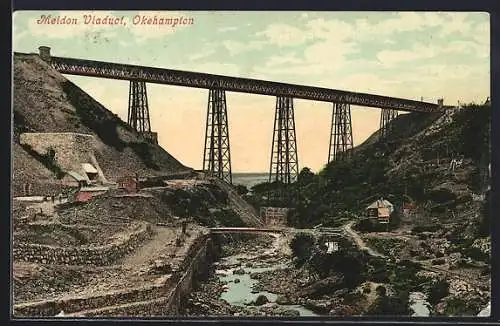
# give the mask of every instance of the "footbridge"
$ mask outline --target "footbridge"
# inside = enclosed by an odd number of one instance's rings
[[[268,234],[284,233],[291,234],[304,233],[317,234],[340,235],[344,234],[344,233],[342,228],[327,228],[305,229],[299,229],[287,227],[216,227],[210,229],[210,233],[215,234],[241,233]]]
[[[295,182],[299,172],[293,100],[295,98],[332,103],[332,111],[331,128],[327,162],[346,158],[352,153],[353,143],[350,105],[355,105],[381,109],[380,128],[382,137],[390,137],[391,122],[397,115],[399,111],[429,113],[444,111],[442,100],[432,103],[388,96],[269,81],[170,69],[64,57],[52,56],[49,47],[40,46],[38,56],[56,70],[63,74],[130,81],[128,108],[128,124],[145,138],[157,144],[157,134],[151,131],[149,110],[146,87],[146,83],[151,83],[208,89],[208,105],[205,129],[205,144],[203,154],[203,170],[227,182],[232,184],[232,174],[226,98],[226,91],[256,94],[276,97],[275,115],[270,162],[269,182],[277,181],[287,184]]]

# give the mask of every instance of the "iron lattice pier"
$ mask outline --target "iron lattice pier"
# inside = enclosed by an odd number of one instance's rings
[[[128,114],[128,124],[135,130],[150,142],[156,143],[155,135],[151,131],[149,111],[146,87],[146,83],[138,81],[130,81],[129,93]]]
[[[382,109],[381,111],[380,126],[381,136],[382,138],[386,138],[391,132],[393,128],[393,124],[389,123],[398,116],[398,112],[397,110],[389,109]]]
[[[330,145],[328,158],[328,162],[349,157],[347,156],[352,152],[348,150],[353,148],[353,142],[350,104],[338,103],[334,103],[332,116],[330,140]]]
[[[289,97],[278,97],[277,96],[273,137],[271,158],[270,169],[269,182],[277,181],[285,184],[289,184],[296,181],[299,171],[294,117],[293,98]]]
[[[215,176],[232,185],[232,180],[231,161],[229,139],[227,112],[225,91],[220,89],[209,89],[209,95],[207,113],[203,166],[203,170],[208,172],[210,175]]]

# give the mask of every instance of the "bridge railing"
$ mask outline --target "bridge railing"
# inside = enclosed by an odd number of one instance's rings
[[[392,97],[309,86],[289,84],[262,80],[227,76],[159,68],[130,65],[98,61],[59,57],[51,57],[49,61],[53,68],[62,73],[115,79],[138,80],[146,82],[210,89],[223,89],[229,91],[298,98],[328,102],[348,104],[405,111],[431,112],[442,111],[442,107],[437,104]]]

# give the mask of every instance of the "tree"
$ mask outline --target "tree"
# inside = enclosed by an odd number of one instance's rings
[[[302,233],[297,235],[291,240],[290,247],[292,251],[292,255],[296,258],[296,265],[301,266],[310,258],[314,244],[314,240],[313,236],[309,234]]]
[[[249,191],[247,187],[243,185],[239,184],[235,186],[235,188],[239,195],[246,195]]]
[[[427,301],[434,306],[435,305],[443,298],[447,296],[449,293],[449,285],[447,281],[443,279],[441,279],[436,282],[429,290],[428,300]]]
[[[306,185],[311,183],[314,182],[315,176],[315,175],[308,167],[304,167],[300,172],[297,179],[298,179],[298,183],[302,185]]]

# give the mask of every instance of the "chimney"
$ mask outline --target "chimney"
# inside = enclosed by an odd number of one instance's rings
[[[444,103],[444,100],[441,98],[442,99],[438,99],[437,103],[440,108],[442,108]]]
[[[51,57],[50,50],[51,48],[47,46],[40,46],[39,49],[39,55],[41,59],[48,62],[48,60],[49,62]]]

